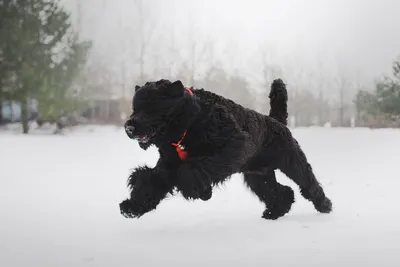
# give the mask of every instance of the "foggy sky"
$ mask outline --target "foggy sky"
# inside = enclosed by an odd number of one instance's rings
[[[333,75],[338,71],[354,78],[357,76],[363,83],[368,83],[384,74],[390,74],[392,61],[400,54],[400,1],[390,0],[250,0],[243,1],[235,0],[145,0],[145,6],[151,8],[147,11],[147,20],[155,30],[152,37],[154,41],[149,50],[163,57],[166,40],[174,31],[175,41],[184,51],[191,39],[201,43],[212,39],[216,44],[213,53],[213,60],[222,61],[231,69],[258,79],[260,66],[257,62],[260,49],[268,49],[270,53],[269,60],[283,66],[316,71],[322,66],[327,75]],[[118,48],[124,40],[130,46],[129,40],[134,41],[137,36],[134,28],[138,21],[138,15],[132,0],[64,0],[75,16],[77,8],[77,1],[81,1],[82,11],[81,29],[83,36],[95,40],[95,50],[111,63],[122,57],[131,72],[135,71],[133,60],[129,59],[125,49]],[[146,67],[151,68],[151,62]]]

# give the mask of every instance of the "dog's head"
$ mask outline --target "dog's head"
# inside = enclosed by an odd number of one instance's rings
[[[196,116],[200,112],[200,108],[194,96],[192,96],[179,80],[174,82],[166,80],[160,80],[155,82],[147,82],[144,86],[135,86],[135,93],[132,103],[133,111],[130,117],[125,124],[125,131],[129,138],[137,140],[142,149],[146,149],[154,144],[156,145],[165,142],[178,141],[182,136]]]

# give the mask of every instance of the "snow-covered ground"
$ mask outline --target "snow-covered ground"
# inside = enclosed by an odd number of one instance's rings
[[[244,187],[242,177],[236,174],[222,189],[215,189],[213,197],[209,202],[198,201],[188,202],[177,196],[168,199],[161,203],[156,211],[148,214],[139,219],[126,219],[120,215],[118,204],[127,197],[126,179],[131,168],[140,163],[155,164],[158,155],[155,149],[146,152],[139,149],[135,141],[128,140],[121,128],[92,126],[68,132],[64,135],[34,134],[26,136],[8,131],[0,131],[0,266],[55,267],[100,266],[109,267],[186,266],[300,266],[383,267],[400,266],[400,191],[399,170],[400,130],[339,129],[319,128],[295,129],[293,133],[304,149],[318,177],[334,204],[334,212],[327,215],[318,214],[311,204],[299,196],[297,187],[293,187],[296,192],[297,201],[288,215],[276,221],[261,220],[263,205]],[[283,174],[278,173],[281,183],[293,185]]]

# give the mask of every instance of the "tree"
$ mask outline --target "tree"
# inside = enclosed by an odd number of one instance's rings
[[[138,20],[136,25],[137,27],[137,33],[135,36],[135,40],[139,47],[136,55],[136,59],[139,66],[139,76],[137,82],[138,84],[144,83],[147,79],[145,72],[145,67],[148,55],[148,51],[156,29],[155,24],[155,20],[151,19],[150,14],[151,9],[151,5],[147,5],[148,1],[142,0],[134,0]]]
[[[247,75],[248,79],[254,80],[256,84],[262,88],[262,93],[260,93],[259,101],[261,105],[260,112],[268,114],[270,108],[269,103],[269,98],[270,86],[274,79],[281,78],[285,80],[285,77],[283,77],[283,69],[278,59],[279,57],[278,49],[270,44],[268,41],[264,41],[253,55],[248,63],[251,67],[250,66],[251,71]],[[253,91],[250,98],[256,97]],[[230,58],[233,53],[231,52]]]
[[[289,94],[289,101],[288,110],[289,114],[294,117],[297,123],[299,117],[303,116],[304,108],[303,101],[308,99],[303,97],[303,96],[309,92],[303,93],[305,82],[308,86],[308,79],[306,70],[303,68],[297,68],[298,64],[293,63],[283,69],[286,78],[288,80],[284,82],[290,87]],[[291,59],[296,62],[295,58]]]
[[[85,82],[79,79],[86,62],[87,54],[91,46],[89,42],[78,43],[77,36],[73,36],[68,42],[67,48],[65,52],[66,54],[60,62],[52,67],[51,66],[43,79],[42,84],[39,88],[36,94],[39,104],[39,115],[42,120],[49,121],[57,121],[64,115],[69,114],[74,111],[79,109],[79,106],[83,101],[76,96],[80,95],[83,96],[84,91],[80,88],[88,86]]]
[[[375,115],[379,112],[378,105],[376,95],[372,93],[362,90],[360,90],[356,95],[354,101],[359,118],[360,117],[364,115]]]
[[[0,49],[4,57],[0,71],[4,73],[1,78],[2,84],[7,81],[7,90],[10,90],[10,98],[20,103],[21,109],[21,119],[24,133],[28,133],[29,129],[28,124],[28,99],[38,97],[40,101],[54,101],[54,95],[66,95],[55,91],[60,90],[67,91],[77,73],[74,68],[80,66],[89,47],[87,42],[79,42],[71,26],[69,14],[63,9],[59,1],[35,0],[17,0],[15,1],[0,1]],[[58,89],[53,87],[58,85]]]
[[[194,26],[192,25],[189,29],[189,35],[188,33],[189,38],[188,42],[189,46],[189,70],[188,81],[191,85],[195,85],[196,75],[199,73],[200,65],[205,62],[213,62],[213,52],[214,46],[213,41],[209,36],[203,43],[195,37],[197,37],[194,32]]]
[[[283,71],[281,66],[280,66],[273,62],[278,61],[273,57],[277,57],[278,52],[276,48],[271,46],[266,43],[262,44],[262,49],[260,54],[261,66],[263,80],[262,84],[263,88],[267,88],[269,89],[271,84],[274,80],[278,78],[282,78]]]
[[[250,88],[249,82],[246,79],[246,78],[238,74],[235,74],[230,76],[228,82],[228,86],[229,90],[226,95],[233,101],[242,105],[245,107],[250,108],[255,108],[256,99],[255,92],[253,92]]]
[[[400,116],[400,56],[392,63],[392,70],[393,78],[389,77],[385,77],[384,81],[377,84],[377,93],[378,101],[380,108],[383,113],[390,114],[396,116]]]
[[[321,126],[324,122],[324,119],[323,119],[326,107],[326,100],[324,96],[324,90],[326,89],[327,81],[328,83],[327,78],[325,74],[327,72],[324,68],[324,62],[319,58],[318,57],[316,64],[316,69],[308,74],[308,79],[310,84],[310,88],[313,92],[317,93],[317,103],[316,101],[317,109],[317,124]]]
[[[400,115],[400,58],[393,62],[392,71],[392,77],[385,76],[382,80],[377,82],[374,92],[368,92],[364,90],[360,90],[357,94],[354,100],[355,106],[356,104],[357,113],[361,116],[369,115],[374,116],[383,116],[390,119],[397,119]]]
[[[393,80],[386,80],[377,84],[376,93],[376,99],[379,109],[382,113],[387,114],[391,116],[400,116],[400,85]]]
[[[225,94],[228,90],[227,91],[227,86],[229,82],[229,78],[227,73],[225,71],[221,66],[216,65],[214,66],[209,67],[209,68],[206,72],[203,80],[198,82],[201,87],[202,87],[206,88],[211,91],[218,94]]]
[[[3,102],[10,99],[11,91],[13,86],[14,85],[10,83],[15,79],[15,73],[16,63],[14,59],[15,57],[11,50],[16,40],[15,36],[11,34],[17,26],[17,20],[16,15],[18,11],[15,7],[15,5],[9,1],[0,0],[0,103],[3,104]]]
[[[339,111],[339,126],[343,126],[344,122],[344,111],[345,95],[345,91],[348,85],[348,82],[344,75],[339,75],[336,79],[336,84],[339,91],[339,106],[340,104]]]
[[[208,68],[203,79],[198,80],[197,82],[200,87],[204,87],[213,92],[224,96],[246,107],[252,108],[256,102],[256,98],[254,92],[250,90],[249,82],[243,77],[238,74],[230,75],[219,65],[215,65]]]
[[[345,59],[340,57],[341,56],[336,56],[336,67],[337,67],[335,75],[333,79],[334,85],[338,91],[339,113],[339,126],[344,126],[345,122],[345,119],[349,119],[349,117],[346,118],[346,114],[350,116],[350,105],[351,101],[356,93],[356,87],[359,86],[360,73],[349,67],[349,65]]]

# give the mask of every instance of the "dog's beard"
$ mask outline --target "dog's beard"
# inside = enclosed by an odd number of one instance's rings
[[[152,124],[143,125],[143,129],[147,129],[142,131],[142,134],[139,135],[134,138],[138,143],[140,147],[144,150],[146,150],[153,145],[156,146],[161,142],[162,143],[166,142],[171,142],[170,138],[172,123],[172,118],[168,120],[159,121],[151,123]]]
[[[152,144],[153,146],[154,141],[154,137],[155,133],[153,133],[149,135],[145,135],[138,137],[137,138],[136,136],[135,141],[136,139],[139,145],[143,150],[147,150]]]
[[[141,149],[142,148],[143,150],[147,150],[150,146],[154,145],[150,142],[146,142],[144,143],[142,142],[138,142]]]
[[[158,140],[162,139],[165,135],[166,124],[167,123],[163,122],[159,124],[161,126],[157,127],[150,127],[149,130],[150,128],[149,134],[141,138],[136,138],[140,147],[144,150],[146,150],[150,147],[157,144],[155,144],[156,139]]]

